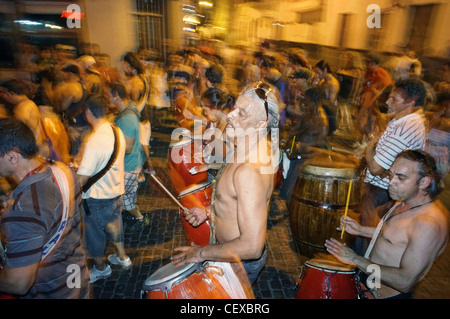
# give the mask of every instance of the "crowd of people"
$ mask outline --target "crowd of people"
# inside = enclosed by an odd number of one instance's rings
[[[173,125],[205,136],[201,164],[189,172],[194,174],[207,170],[215,181],[214,197],[210,206],[191,208],[183,216],[195,227],[209,219],[213,230],[209,246],[180,247],[172,258],[175,265],[212,260],[222,262],[242,261],[250,283],[254,282],[265,263],[266,255],[265,243],[268,208],[274,189],[278,189],[281,200],[288,206],[301,166],[319,150],[329,151],[331,138],[336,136],[353,141],[350,152],[366,163],[359,222],[349,218],[342,221],[350,234],[359,236],[353,251],[334,240],[327,242],[328,252],[366,272],[367,261],[383,265],[389,275],[375,298],[407,296],[445,246],[448,237],[445,208],[434,200],[449,170],[449,113],[450,71],[448,62],[443,68],[442,81],[431,85],[423,80],[424,67],[413,53],[396,57],[383,64],[378,56],[346,51],[340,66],[333,68],[326,60],[312,61],[305,50],[274,49],[269,42],[263,42],[253,53],[242,49],[232,60],[206,45],[188,46],[182,50],[169,50],[166,64],[158,51],[144,49],[124,53],[118,67],[112,67],[109,57],[97,45],[83,44],[77,49],[68,46],[44,47],[22,62],[29,72],[29,79],[7,79],[0,84],[0,153],[3,201],[1,213],[3,240],[7,248],[0,275],[0,292],[28,298],[87,298],[90,284],[111,274],[110,263],[128,270],[133,262],[124,250],[123,213],[136,221],[135,227],[145,227],[149,222],[148,215],[140,211],[137,201],[138,183],[144,172],[154,173],[149,149],[152,126]],[[68,264],[79,265],[82,284],[76,289],[66,288]],[[251,141],[242,154],[233,153],[242,134]],[[117,253],[104,257],[107,240],[114,245]],[[258,157],[262,145],[266,146],[269,163]],[[381,219],[386,224],[380,236],[375,230]],[[88,270],[86,259],[94,260]],[[50,243],[50,254],[44,254]],[[216,151],[224,145],[225,152]],[[276,141],[270,135],[278,134]]]

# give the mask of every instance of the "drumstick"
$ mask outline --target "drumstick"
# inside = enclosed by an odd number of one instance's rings
[[[290,151],[290,155],[292,153],[295,141],[296,136],[294,134],[294,136],[291,147]]]
[[[352,180],[350,180],[348,193],[346,205],[345,210],[344,216],[344,220],[346,220],[348,211],[349,202],[350,196],[352,185]],[[341,238],[342,240],[344,233],[345,229],[345,225],[344,223],[341,233]]]
[[[187,213],[188,213],[188,209],[183,206],[170,192],[170,191],[166,189],[166,188],[162,183],[155,175],[156,174],[150,174],[150,175],[164,190],[175,202],[181,209]]]

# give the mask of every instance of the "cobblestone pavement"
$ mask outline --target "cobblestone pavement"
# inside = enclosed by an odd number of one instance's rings
[[[160,267],[169,262],[174,248],[187,244],[178,212],[178,206],[161,190],[154,184],[150,184],[144,181],[139,186],[138,202],[140,209],[148,215],[150,220],[149,224],[143,228],[133,229],[134,222],[129,215],[123,215],[125,234],[125,247],[127,253],[133,261],[133,265],[130,269],[123,271],[112,266],[113,272],[110,277],[98,281],[92,285],[92,297],[96,299],[140,299],[144,281]],[[296,280],[302,271],[302,264],[308,259],[296,251],[289,227],[288,212],[280,205],[275,191],[270,208],[267,226],[267,243],[268,255],[266,265],[255,284],[253,288],[256,299],[296,299]],[[416,298],[423,299],[448,299],[450,295],[450,278],[449,274],[450,256],[450,249],[447,245],[445,252],[439,257],[426,277],[418,286],[416,292]],[[154,132],[151,144],[153,164],[157,175],[168,189],[174,194],[168,175],[167,163],[168,139],[170,135],[162,133]],[[113,252],[112,246],[107,246],[108,254]]]

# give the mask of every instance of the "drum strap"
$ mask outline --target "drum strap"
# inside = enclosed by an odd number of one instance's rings
[[[371,240],[364,256],[364,258],[369,259],[371,252],[375,243],[378,238],[381,231],[386,221],[392,213],[398,206],[399,204],[395,205],[383,216],[383,217],[378,224],[373,236]]]
[[[118,127],[112,124],[111,126],[113,131],[115,140],[114,141],[114,148],[109,160],[103,169],[96,174],[90,177],[87,182],[83,185],[82,190],[85,194],[89,189],[94,184],[107,173],[108,170],[112,167],[116,160],[118,156],[120,144],[119,136]]]

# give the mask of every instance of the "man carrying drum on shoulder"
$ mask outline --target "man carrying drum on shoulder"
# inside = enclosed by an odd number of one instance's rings
[[[266,251],[265,244],[268,207],[274,186],[275,159],[279,159],[278,142],[270,144],[275,140],[266,133],[270,130],[273,135],[278,126],[278,103],[269,85],[259,82],[258,85],[245,89],[238,98],[233,109],[227,116],[228,125],[227,132],[228,138],[235,141],[234,150],[227,155],[227,159],[217,176],[212,205],[206,208],[195,207],[189,210],[187,217],[188,221],[195,227],[201,224],[210,218],[211,228],[210,245],[204,246],[179,247],[175,250],[179,253],[172,257],[172,263],[178,266],[188,263],[197,263],[207,261],[229,262],[233,263],[241,260],[251,285],[254,283],[266,260]]]
[[[428,154],[419,150],[406,150],[399,154],[389,170],[389,194],[393,201],[379,208],[381,209],[393,206],[384,216],[376,228],[361,225],[351,218],[341,218],[341,227],[345,227],[345,231],[353,235],[364,236],[372,239],[364,257],[359,255],[342,243],[334,239],[327,240],[325,244],[328,251],[342,262],[353,265],[369,275],[375,269],[371,276],[375,281],[368,281],[367,286],[372,289],[370,294],[364,295],[378,299],[392,298],[399,299],[412,298],[412,291],[414,287],[426,274],[434,261],[443,251],[448,239],[448,227],[447,220],[448,212],[439,200],[434,200],[439,191],[439,179],[434,159]]]

